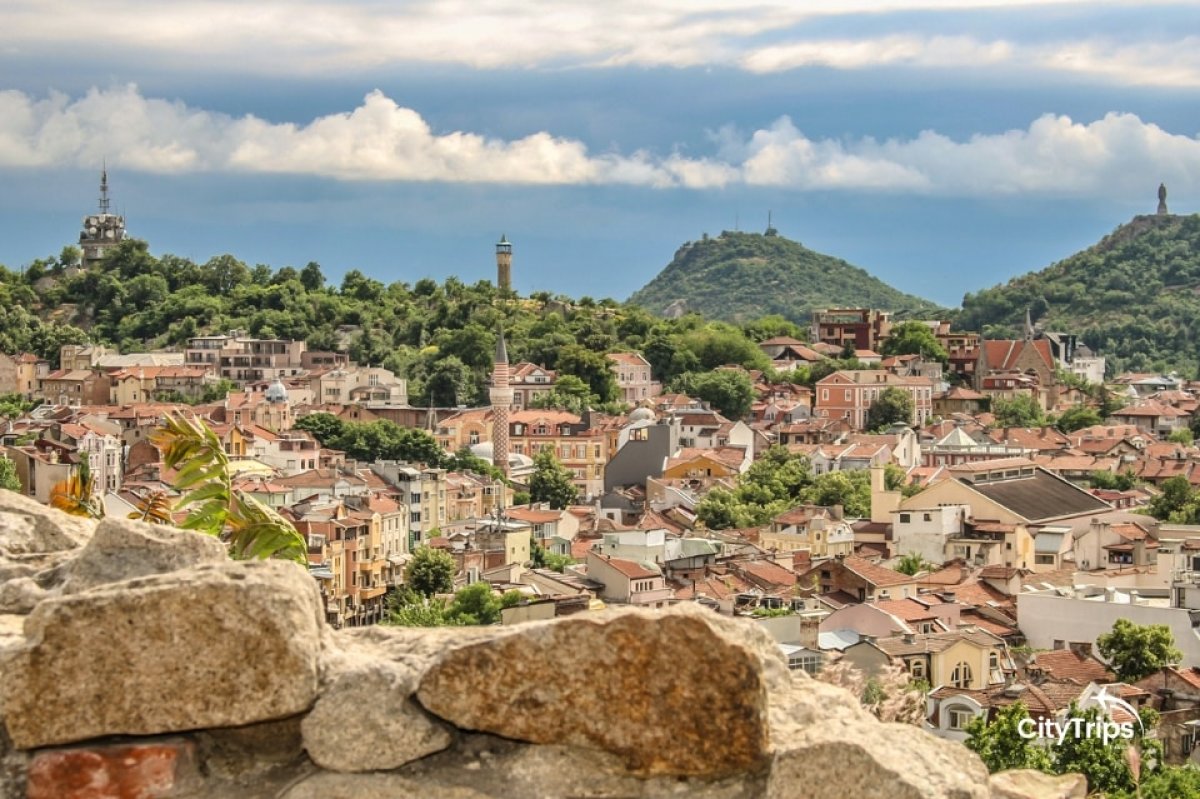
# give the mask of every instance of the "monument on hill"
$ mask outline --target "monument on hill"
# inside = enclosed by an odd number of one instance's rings
[[[1167,191],[1164,183],[1160,183],[1158,190],[1158,198],[1157,215],[1164,216],[1169,214],[1166,202]]]

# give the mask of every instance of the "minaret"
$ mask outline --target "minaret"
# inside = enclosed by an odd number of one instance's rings
[[[493,417],[493,465],[502,471],[506,478],[509,474],[509,412],[513,399],[513,391],[509,383],[509,364],[503,330],[499,329],[498,334],[493,373],[489,395]]]
[[[511,283],[512,245],[503,234],[496,246],[497,274],[497,287],[502,295],[507,295],[512,292]]]
[[[1029,308],[1027,307],[1025,312],[1024,335],[1024,340],[1029,341],[1033,341],[1035,332],[1031,317],[1031,313]]]

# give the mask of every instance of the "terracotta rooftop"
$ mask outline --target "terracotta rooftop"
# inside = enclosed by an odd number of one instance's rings
[[[1041,671],[1050,679],[1056,681],[1071,681],[1081,685],[1086,685],[1091,682],[1109,683],[1116,678],[1103,663],[1093,657],[1083,655],[1069,649],[1062,649],[1038,653],[1028,667]]]

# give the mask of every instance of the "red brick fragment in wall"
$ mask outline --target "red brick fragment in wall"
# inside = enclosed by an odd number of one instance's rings
[[[42,750],[35,755],[28,771],[28,799],[165,799],[177,795],[177,790],[193,766],[193,745],[185,740],[153,743]]]

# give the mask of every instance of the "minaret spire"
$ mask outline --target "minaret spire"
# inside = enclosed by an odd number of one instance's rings
[[[492,441],[493,445],[493,465],[500,470],[507,478],[509,474],[509,412],[513,399],[513,391],[510,385],[508,355],[502,327],[498,327],[492,382],[489,392],[493,421]]]
[[[1031,310],[1027,307],[1025,312],[1024,335],[1025,341],[1032,341],[1034,337],[1034,330],[1031,318]]]

